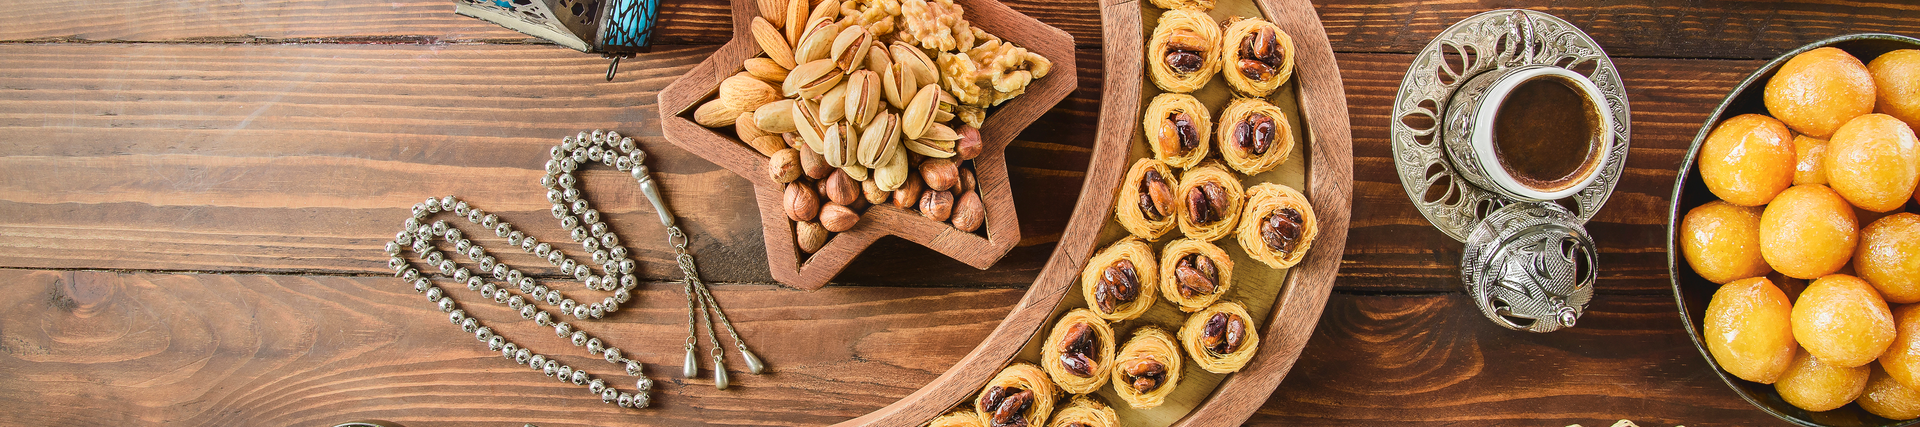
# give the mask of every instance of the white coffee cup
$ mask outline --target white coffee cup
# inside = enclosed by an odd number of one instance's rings
[[[1584,75],[1557,66],[1531,65],[1490,71],[1471,78],[1456,91],[1446,111],[1442,138],[1457,175],[1482,188],[1516,199],[1534,201],[1551,201],[1568,197],[1584,189],[1597,180],[1614,144],[1613,119],[1604,96],[1596,85]],[[1502,110],[1523,84],[1536,81],[1560,83],[1572,92],[1572,97],[1535,96],[1554,91],[1525,91],[1522,98],[1540,98],[1536,100],[1516,99],[1518,109],[1529,106],[1546,108],[1508,111],[1509,117],[1502,117]],[[1575,166],[1566,176],[1528,176],[1523,171],[1540,169],[1527,166],[1548,164],[1555,173],[1569,165]],[[1573,106],[1583,113],[1580,118],[1556,117]],[[1504,130],[1509,138],[1505,147],[1516,148],[1515,153],[1504,153],[1502,142],[1497,138]],[[1498,127],[1502,118],[1512,121],[1505,130]],[[1516,133],[1515,129],[1531,129],[1534,133]],[[1569,163],[1573,156],[1580,156],[1578,163]],[[1577,131],[1584,123],[1588,132]]]

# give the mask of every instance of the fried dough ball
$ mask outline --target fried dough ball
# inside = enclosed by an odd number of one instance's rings
[[[1713,201],[1690,210],[1683,219],[1680,227],[1681,249],[1686,260],[1696,273],[1712,282],[1722,284],[1741,279],[1763,276],[1772,270],[1761,255],[1759,240],[1759,226],[1762,208],[1737,206],[1723,201]]]
[[[1882,114],[1867,114],[1854,119],[1841,127],[1830,141],[1824,160],[1829,186],[1854,205],[1874,212],[1888,212],[1902,207],[1920,179],[1920,145],[1911,128],[1894,117]]]
[[[1763,210],[1759,231],[1762,255],[1773,269],[1791,277],[1806,279],[1815,279],[1837,271],[1847,264],[1857,243],[1858,224],[1852,208],[1834,191],[1822,185],[1800,185],[1785,190]]]
[[[1829,146],[1829,141],[1797,134],[1793,142],[1795,148],[1797,163],[1793,180],[1793,185],[1818,184],[1827,184],[1824,162],[1825,152]]]
[[[1839,367],[1857,367],[1873,361],[1884,354],[1896,337],[1896,327],[1891,311],[1878,292],[1865,282],[1852,276],[1835,274],[1823,277],[1811,283],[1803,292],[1792,308],[1791,325],[1796,341],[1806,350],[1825,363]]]
[[[1847,368],[1832,366],[1802,351],[1795,357],[1788,370],[1774,386],[1784,400],[1793,405],[1809,411],[1825,411],[1841,407],[1854,400],[1864,391],[1871,369],[1864,366]]]
[[[1863,392],[1856,401],[1862,408],[1873,414],[1895,420],[1906,420],[1920,417],[1920,392],[1907,387],[1894,380],[1880,368],[1873,368]]]
[[[1860,277],[1879,290],[1890,303],[1909,303],[1920,302],[1920,216],[1913,213],[1898,213],[1874,221],[1862,230],[1859,245],[1855,252],[1853,264]]]
[[[1784,293],[1764,277],[1755,277],[1728,283],[1715,292],[1705,313],[1703,339],[1715,362],[1728,372],[1742,379],[1770,385],[1781,378],[1798,349],[1790,322],[1792,304]]]
[[[1875,84],[1865,65],[1848,53],[1837,48],[1825,47],[1802,53],[1788,60],[1764,86],[1764,103],[1771,115],[1796,131],[1813,137],[1827,139],[1842,125],[1855,117],[1872,112],[1875,101]]]
[[[1896,337],[1887,350],[1878,358],[1878,363],[1893,379],[1911,388],[1920,384],[1920,310],[1914,305],[1902,305],[1892,310],[1896,327]]]
[[[1900,119],[1910,127],[1920,129],[1920,50],[1905,49],[1886,53],[1876,58],[1867,65],[1868,72],[1872,77],[1876,87],[1876,111]]]
[[[1760,114],[1745,114],[1725,120],[1714,128],[1701,148],[1699,164],[1703,179],[1711,192],[1727,202],[1743,206],[1759,206],[1767,203],[1776,195],[1793,184],[1796,164],[1795,148],[1792,142],[1793,134],[1778,120]]]

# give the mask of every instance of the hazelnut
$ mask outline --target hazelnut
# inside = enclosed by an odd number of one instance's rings
[[[799,151],[789,148],[776,151],[768,160],[767,171],[771,179],[779,183],[789,183],[799,178],[803,173]]]
[[[920,175],[929,189],[942,191],[951,189],[958,183],[959,177],[958,167],[950,160],[946,159],[928,159],[920,164]]]
[[[984,223],[984,205],[978,194],[971,192],[963,193],[954,205],[951,220],[953,226],[961,231],[972,232],[978,229]]]
[[[787,216],[794,221],[801,222],[814,220],[820,213],[821,207],[818,197],[811,184],[801,181],[796,181],[788,184],[785,191],[785,203]]]
[[[905,183],[898,189],[893,192],[893,205],[904,210],[912,210],[916,209],[925,188],[918,174],[909,173],[907,177]]]
[[[829,233],[820,223],[811,221],[797,222],[796,225],[797,245],[803,252],[811,254],[816,252],[822,248],[829,237]]]
[[[862,198],[860,184],[847,175],[846,171],[835,169],[822,183],[822,193],[831,203],[845,206],[849,206]]]
[[[803,173],[809,178],[814,179],[823,179],[833,172],[834,168],[828,165],[823,155],[808,149],[799,149],[798,152],[800,159]]]
[[[919,205],[920,211],[923,216],[936,221],[945,222],[952,216],[954,205],[954,198],[950,192],[937,190],[929,190],[922,195]]]
[[[860,215],[847,207],[838,205],[827,205],[820,208],[819,216],[821,225],[829,232],[842,232],[853,228],[859,221]]]
[[[881,190],[876,180],[861,181],[863,195],[867,202],[874,204],[878,204],[887,203],[891,198],[891,192],[887,191]]]
[[[983,141],[979,129],[969,125],[961,127],[957,130],[961,138],[957,140],[955,144],[956,158],[960,160],[971,160],[980,155],[983,149]]]
[[[973,193],[977,188],[976,174],[971,167],[960,168],[959,181],[957,185],[957,191],[961,193]]]

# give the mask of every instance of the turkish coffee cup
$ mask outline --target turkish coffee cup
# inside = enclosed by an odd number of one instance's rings
[[[1614,144],[1613,117],[1599,88],[1584,75],[1557,66],[1531,65],[1498,69],[1471,78],[1456,91],[1447,109],[1442,138],[1457,175],[1477,186],[1518,200],[1549,201],[1565,198],[1585,189],[1598,178]]]

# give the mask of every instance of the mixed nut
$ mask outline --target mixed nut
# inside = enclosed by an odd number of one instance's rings
[[[741,142],[767,158],[767,177],[785,185],[785,213],[794,224],[799,249],[810,254],[821,249],[831,234],[855,228],[864,209],[885,203],[972,233],[984,226],[985,212],[971,160],[981,154],[983,142],[978,128],[984,123],[987,109],[1024,92],[1026,85],[1048,73],[1052,64],[1045,58],[999,39],[961,19],[964,10],[950,0],[823,0],[757,0],[761,13],[749,24],[749,33],[765,55],[744,61],[739,72],[721,81],[716,97],[694,109],[693,121],[708,128],[733,127]]]

